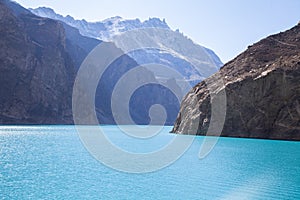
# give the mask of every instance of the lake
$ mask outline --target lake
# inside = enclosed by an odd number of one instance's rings
[[[141,173],[135,174],[118,171],[103,164],[91,155],[83,144],[74,126],[0,126],[0,199],[133,199],[231,199],[300,199],[300,142],[263,140],[257,139],[220,138],[211,152],[204,159],[198,159],[199,151],[205,137],[197,136],[188,150],[174,163],[162,169],[149,173]],[[135,139],[122,133],[117,126],[101,126],[110,141],[117,146],[129,152],[142,153],[152,152],[163,147],[176,136],[183,139],[190,136],[177,136],[168,133],[172,127],[164,127],[159,134],[149,139]]]

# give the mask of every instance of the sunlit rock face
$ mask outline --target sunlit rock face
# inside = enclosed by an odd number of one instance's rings
[[[300,140],[300,24],[282,33],[270,36],[247,48],[247,50],[222,67],[220,73],[225,84],[215,88],[209,92],[205,83],[210,79],[200,83],[196,86],[187,94],[182,103],[181,108],[173,129],[173,132],[181,134],[197,134],[202,135],[206,133],[210,123],[212,99],[210,93],[215,93],[226,92],[227,106],[225,123],[221,135],[224,136],[277,139]],[[212,135],[217,133],[208,133]]]

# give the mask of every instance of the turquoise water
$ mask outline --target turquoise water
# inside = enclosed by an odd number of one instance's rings
[[[250,199],[300,199],[300,142],[261,140],[250,139],[220,138],[212,152],[206,158],[199,160],[198,155],[204,137],[196,137],[192,145],[178,161],[163,169],[155,172],[143,174],[131,174],[117,171],[105,166],[91,156],[82,144],[74,126],[33,126],[29,127],[15,126],[1,126],[0,131],[0,199],[145,199]],[[146,140],[139,142],[123,135],[116,126],[103,126],[113,143],[129,151],[153,151],[164,146],[175,136],[168,133],[171,127],[165,127],[162,132],[150,141]]]

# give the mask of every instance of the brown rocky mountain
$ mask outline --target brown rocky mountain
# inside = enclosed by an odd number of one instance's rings
[[[270,36],[247,48],[247,50],[222,67],[219,75],[214,75],[207,80],[200,83],[191,90],[186,96],[182,102],[180,111],[172,131],[179,134],[216,135],[215,131],[207,132],[209,126],[211,114],[211,104],[214,100],[209,93],[220,94],[225,91],[227,104],[225,122],[220,136],[259,138],[293,140],[300,140],[300,23],[298,25],[284,32]],[[219,76],[223,77],[224,85],[217,85],[208,90],[206,82],[213,80]]]

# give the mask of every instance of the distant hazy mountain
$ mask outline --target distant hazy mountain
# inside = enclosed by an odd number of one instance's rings
[[[169,27],[166,23],[164,19],[162,22],[159,18],[151,18],[143,22],[138,19],[132,20],[125,20],[118,16],[110,18],[100,22],[88,22],[85,20],[76,20],[69,15],[65,17],[61,15],[56,13],[53,9],[44,7],[34,9],[28,9],[33,13],[37,15],[42,17],[46,17],[65,22],[69,25],[75,27],[79,29],[82,35],[97,38],[103,40],[110,39],[114,35],[127,31],[139,28],[148,28],[152,27],[159,28],[164,28],[169,29]]]
[[[95,38],[106,41],[114,41],[114,37],[118,36],[128,31],[151,28],[166,30],[166,34],[156,35],[156,38],[151,38],[157,45],[160,49],[145,49],[129,53],[129,55],[135,59],[139,64],[155,63],[171,67],[181,73],[185,80],[190,82],[193,85],[216,72],[223,64],[215,53],[211,50],[196,44],[178,31],[172,31],[165,21],[157,18],[150,18],[142,23],[139,19],[131,20],[126,20],[119,17],[114,17],[98,22],[88,22],[85,20],[76,20],[70,16],[65,17],[56,13],[50,8],[41,7],[34,9],[30,9],[32,13],[42,17],[46,17],[61,21],[69,25],[78,29],[82,35]],[[150,38],[139,38],[139,42],[143,43],[147,43]],[[159,78],[168,78],[166,77],[156,77]]]
[[[86,57],[98,44],[103,43],[109,44],[106,52],[114,52],[121,51],[112,43],[108,43],[81,35],[77,29],[57,20],[39,17],[33,14],[19,5],[8,0],[0,0],[0,93],[0,124],[68,124],[73,123],[72,108],[72,97],[74,78],[82,62]],[[95,107],[97,116],[101,124],[114,124],[115,122],[111,106],[112,93],[114,88],[120,77],[138,65],[132,58],[125,54],[111,63],[100,80],[95,94],[87,87],[82,92],[82,96],[88,95],[95,96]],[[150,106],[157,103],[164,105],[167,112],[166,124],[170,124],[174,121],[179,109],[179,103],[172,93],[165,88],[157,84],[152,84],[140,88],[135,92],[130,100],[129,110],[134,122],[141,124],[147,124],[150,120],[148,113]],[[153,83],[158,83],[153,73],[145,68],[143,68],[138,75],[131,76],[133,83],[139,80],[147,80]],[[123,113],[113,112],[117,115],[122,118],[121,123],[128,124],[128,120],[123,117]],[[123,101],[123,96],[118,95],[117,103]],[[89,84],[90,80],[88,76],[85,83]],[[87,75],[93,75],[92,71],[91,73]],[[84,104],[82,104],[84,112]]]
[[[102,43],[109,47],[106,52],[116,52],[121,51],[112,43],[102,42],[99,38],[108,39],[108,36],[113,38],[123,31],[151,27],[166,31],[153,40],[154,45],[164,48],[144,49],[132,52],[129,55],[125,54],[110,64],[100,80],[95,95],[95,103],[96,113],[100,123],[105,124],[115,124],[114,113],[118,116],[122,123],[129,124],[122,113],[113,112],[111,106],[112,94],[117,83],[123,75],[132,70],[141,63],[153,63],[166,65],[178,71],[191,83],[217,70],[216,66],[211,64],[212,58],[217,58],[212,52],[195,44],[178,32],[170,30],[166,23],[158,19],[153,19],[143,22],[136,20],[123,20],[119,17],[113,18],[97,23],[90,23],[83,21],[77,21],[70,17],[66,17],[59,21],[37,16],[21,6],[9,0],[0,0],[0,42],[1,46],[0,53],[0,124],[60,124],[73,123],[72,114],[72,94],[75,75],[87,55],[98,45]],[[178,80],[170,76],[162,77],[166,74],[162,68],[156,69],[156,73],[142,66],[140,73],[133,75],[123,88],[128,88],[131,83],[135,83],[141,80],[151,82],[138,88],[132,95],[129,102],[128,108],[133,121],[139,124],[146,124],[150,122],[149,111],[152,105],[159,104],[164,106],[167,114],[165,124],[173,124],[179,109],[179,102],[184,94],[178,86]],[[196,70],[189,61],[202,64],[202,71]],[[123,102],[124,96],[118,94],[115,98],[119,104]],[[137,42],[146,42],[150,39],[144,35]],[[179,99],[169,90],[171,86],[179,95]],[[82,95],[88,94],[90,90],[84,90]],[[48,12],[56,14],[50,18],[61,17],[53,12]],[[160,85],[162,79],[165,83],[164,86]],[[98,32],[98,36],[91,35]],[[87,76],[86,83],[90,81]],[[82,27],[77,30],[77,26]],[[162,123],[158,121],[154,123]]]

